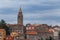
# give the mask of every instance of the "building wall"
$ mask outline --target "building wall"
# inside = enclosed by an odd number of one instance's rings
[[[10,27],[10,31],[11,33],[14,32],[18,33],[18,34],[16,38],[15,36],[15,38],[17,40],[17,38],[18,37],[19,40],[21,39],[25,39],[24,38],[23,26],[13,26],[15,27]]]
[[[6,36],[6,31],[4,29],[0,29],[0,40],[4,40]]]
[[[60,27],[55,27],[54,30],[54,38],[55,40],[59,40],[59,37]]]
[[[23,23],[23,16],[21,8],[20,9],[18,13],[17,20],[17,24],[12,24],[6,25],[10,27],[9,28],[10,33],[15,32],[19,34],[19,37],[24,39],[24,33],[23,30],[24,30],[23,26],[24,28]]]
[[[38,26],[34,25],[36,26],[32,25],[29,25],[26,27],[26,31],[31,31],[30,32],[34,31],[38,34],[32,34],[34,35],[30,34],[27,34],[27,39],[31,38],[29,39],[34,40],[40,40],[42,38],[45,40],[47,40],[45,39],[51,37],[49,36],[53,37],[53,31],[49,29],[49,26],[45,24],[41,25],[36,25]],[[32,29],[31,28],[31,27],[35,27]],[[33,29],[34,29],[34,30],[33,31]],[[31,30],[30,30],[30,29],[31,29]]]
[[[27,39],[33,40],[37,40],[37,35],[27,35]]]

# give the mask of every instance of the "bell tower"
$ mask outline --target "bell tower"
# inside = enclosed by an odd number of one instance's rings
[[[16,24],[20,25],[23,25],[23,18],[22,9],[20,7],[18,14],[18,18],[17,22],[19,23]]]
[[[17,21],[18,27],[17,25],[18,29],[18,34],[19,32],[18,38],[19,36],[18,40],[23,39],[24,39],[24,33],[23,28],[24,30],[23,22],[23,18],[22,9],[20,8],[18,12],[18,17]]]

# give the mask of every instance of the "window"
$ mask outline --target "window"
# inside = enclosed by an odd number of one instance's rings
[[[26,30],[28,30],[28,27],[26,27]]]
[[[34,27],[31,28],[34,29]]]
[[[29,27],[29,31],[31,28],[32,27]]]

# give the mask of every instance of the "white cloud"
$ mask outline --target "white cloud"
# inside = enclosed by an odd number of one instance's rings
[[[0,20],[3,19],[8,23],[16,23],[17,19],[17,15],[15,14],[7,14],[9,15],[5,14],[0,14]]]
[[[40,5],[43,5],[44,6],[45,5],[46,6],[47,5],[48,6],[48,5],[52,5],[54,2],[56,6],[56,3],[60,2],[59,0],[0,0],[0,8],[16,8],[20,6],[26,7],[30,5],[39,5],[40,6]],[[50,3],[50,4],[49,4]],[[52,4],[51,3],[52,3]],[[58,4],[57,4],[58,5]]]
[[[28,13],[24,14],[24,24],[29,23],[38,23],[42,24],[40,23],[46,24],[44,23],[51,25],[60,25],[60,22],[59,22],[55,20],[48,20],[50,19],[44,20],[40,20],[42,19],[38,20],[35,20],[34,18],[38,19],[36,18],[44,18],[42,17],[46,18],[46,16],[49,17],[49,16],[53,16],[56,17],[54,16],[59,17],[60,17],[60,9],[55,9],[53,10],[49,10],[43,11],[39,11],[32,13]],[[34,19],[32,20],[26,20],[30,18],[31,19],[32,18]],[[25,19],[26,17],[27,19]],[[51,17],[51,18],[52,18],[52,17]]]
[[[30,18],[31,16],[31,18],[33,17],[37,17],[41,18],[39,17],[51,16],[60,16],[60,9],[52,9],[54,10],[50,10],[40,11],[36,11],[32,13],[24,13],[24,17]]]
[[[25,9],[29,8],[30,4],[32,7],[32,5],[41,6],[52,6],[56,5],[60,6],[60,2],[59,4],[60,0],[0,0],[0,9],[7,8],[17,8],[21,6],[22,6],[23,9]],[[32,23],[36,23],[34,22],[38,23],[42,23],[55,24],[60,24],[60,23],[59,23],[55,21],[50,21],[50,22],[51,23],[47,23],[49,22],[48,20],[42,21],[44,20],[37,20],[31,21],[25,20],[25,18],[41,18],[47,16],[59,16],[60,18],[60,9],[54,9],[52,10],[40,11],[35,12],[31,13],[24,13],[24,18],[24,22],[25,24],[31,22]],[[8,20],[8,22],[6,23],[16,23],[17,17],[17,15],[15,14],[10,14],[12,15],[8,14],[10,15],[0,14],[0,18],[3,19],[1,18]],[[4,12],[2,11],[0,10],[0,12]],[[10,20],[7,19],[9,18]],[[13,19],[15,20],[12,20]],[[13,22],[11,22],[11,21],[12,21]]]
[[[59,25],[60,27],[60,23],[53,20],[43,20],[45,21],[41,20],[29,20],[31,21],[27,20],[24,20],[24,25],[29,24],[27,23],[36,24],[34,23],[39,24],[43,24],[54,25],[52,26],[56,25]]]

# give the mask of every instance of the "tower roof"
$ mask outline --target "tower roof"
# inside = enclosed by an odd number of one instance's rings
[[[19,12],[22,12],[22,9],[20,7]]]

